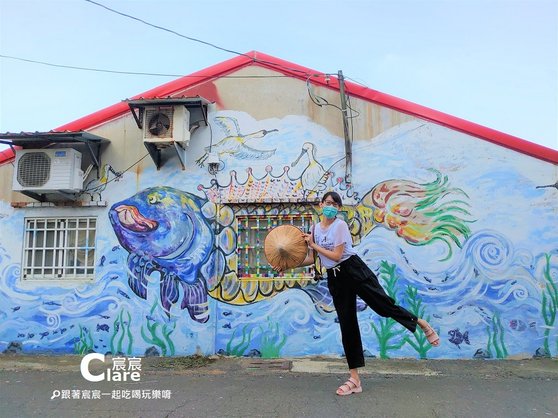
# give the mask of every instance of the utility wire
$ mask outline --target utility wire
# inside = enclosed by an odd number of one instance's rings
[[[300,73],[306,76],[314,76],[327,75],[325,74],[309,74],[308,72],[298,69],[288,67],[276,63],[258,59],[249,55],[232,50],[224,48],[206,41],[196,38],[184,35],[168,28],[151,23],[136,17],[116,10],[92,0],[83,0],[87,2],[105,9],[111,12],[119,15],[139,22],[149,26],[175,35],[188,40],[206,45],[222,51],[246,57],[253,61],[279,68],[282,68],[291,71]]]
[[[123,71],[84,67],[57,64],[24,58],[0,54],[0,58],[12,59],[36,64],[40,64],[55,67],[71,69],[87,71],[133,75],[157,76],[162,77],[176,77],[199,78],[206,78],[206,75],[189,75],[175,74],[157,73],[139,72]],[[252,75],[238,76],[224,75],[219,78],[287,78],[287,75]]]

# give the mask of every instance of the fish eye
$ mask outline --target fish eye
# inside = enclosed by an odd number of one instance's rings
[[[158,202],[158,199],[156,195],[151,195],[148,197],[148,201],[150,204],[154,204]]]

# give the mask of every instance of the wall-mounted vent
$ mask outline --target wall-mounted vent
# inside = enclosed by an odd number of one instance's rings
[[[189,122],[190,116],[189,112],[184,106],[179,105],[175,106],[165,106],[147,107],[144,112],[143,129],[143,138],[145,142],[168,145],[175,141],[187,147],[190,139]]]

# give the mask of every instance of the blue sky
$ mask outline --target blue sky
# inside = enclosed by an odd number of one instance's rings
[[[558,150],[558,3],[554,0],[436,0],[344,0],[202,0],[97,0],[106,6],[186,35],[238,52],[259,51],[323,72],[336,73],[341,69],[345,75],[374,89]],[[63,65],[122,71],[186,75],[231,58],[235,55],[170,34],[116,14],[84,0],[0,0],[0,54]],[[177,77],[124,75],[66,69],[0,58],[0,132],[46,131],[169,81]]]

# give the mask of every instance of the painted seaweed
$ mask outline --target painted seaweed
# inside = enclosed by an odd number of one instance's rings
[[[551,254],[545,254],[545,266],[543,271],[544,283],[544,288],[542,294],[542,304],[541,311],[546,327],[544,334],[544,348],[550,357],[552,356],[550,348],[550,333],[554,326],[555,325],[558,307],[558,288],[555,282],[553,282],[550,272],[550,264]],[[558,338],[556,342],[557,348],[556,354],[558,354]]]
[[[91,333],[88,329],[79,325],[80,331],[79,341],[74,344],[74,352],[77,354],[84,354],[89,353],[94,351],[93,347],[94,347],[93,337],[92,339]]]
[[[226,354],[232,356],[236,356],[238,357],[243,356],[250,343],[252,330],[251,329],[247,336],[246,331],[248,325],[245,325],[242,330],[242,338],[240,342],[236,345],[232,347],[233,340],[235,339],[236,329],[234,330],[230,340],[227,344],[226,349]]]
[[[142,325],[141,332],[142,338],[148,343],[156,346],[160,348],[162,356],[173,356],[175,353],[175,347],[170,337],[176,326],[176,322],[172,322],[172,326],[167,323],[163,324],[160,331],[161,337],[159,335],[158,331],[161,324],[157,321],[153,319],[153,314],[157,306],[156,302],[151,309],[150,315],[146,316],[146,322],[145,326]],[[149,331],[150,336],[146,334],[145,328]]]
[[[389,358],[388,351],[400,349],[406,342],[405,338],[399,339],[405,331],[404,329],[396,329],[397,322],[391,318],[380,318],[378,327],[372,321],[371,326],[378,340],[380,357],[385,359]],[[380,277],[384,283],[384,289],[389,296],[397,303],[396,292],[396,284],[398,279],[395,273],[396,266],[384,260],[380,264]]]
[[[508,355],[508,352],[505,345],[504,336],[504,327],[503,327],[498,314],[496,313],[492,318],[492,327],[488,326],[486,328],[488,336],[487,350],[491,358],[505,359]]]
[[[422,300],[418,295],[418,290],[408,284],[406,291],[406,298],[408,302],[408,310],[419,318],[423,318],[429,322],[431,317],[425,315],[425,308]],[[423,332],[414,332],[413,337],[405,336],[405,341],[419,354],[419,358],[423,359],[427,359],[427,353],[432,347]]]
[[[123,321],[124,310],[121,311],[117,318],[113,324],[113,335],[111,338],[110,344],[111,354],[125,354],[132,355],[133,336],[130,330],[131,316],[127,310],[126,313],[128,319],[127,321]],[[126,353],[124,353],[123,348],[124,340],[127,335],[128,339],[128,343]],[[115,348],[115,341],[118,338],[117,344]]]
[[[279,325],[276,321],[274,324],[268,316],[268,327],[267,332],[260,328],[262,332],[261,343],[260,351],[263,358],[279,358],[281,349],[285,344],[287,340],[287,336],[281,333],[279,329]]]

